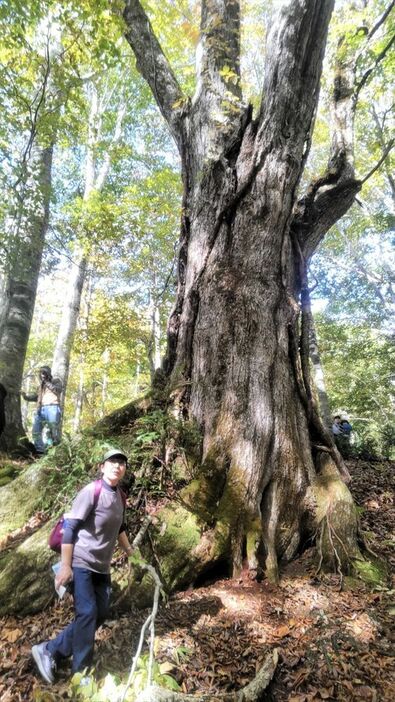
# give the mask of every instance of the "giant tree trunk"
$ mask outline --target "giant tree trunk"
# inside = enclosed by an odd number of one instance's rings
[[[349,208],[361,183],[354,178],[352,155],[353,82],[347,67],[339,64],[333,105],[335,132],[327,172],[312,182],[305,195],[296,202],[297,188],[307,155],[316,104],[326,32],[332,7],[332,0],[291,0],[283,6],[269,35],[264,99],[256,121],[242,104],[239,80],[228,80],[229,74],[238,77],[238,0],[202,0],[202,46],[196,93],[192,101],[185,100],[138,0],[126,0],[127,37],[136,54],[140,68],[151,87],[182,156],[184,193],[177,300],[169,322],[167,356],[157,382],[165,376],[171,411],[196,423],[202,440],[200,471],[194,462],[196,478],[180,492],[175,502],[164,506],[156,516],[146,548],[160,567],[165,586],[170,591],[190,583],[218,561],[239,570],[244,552],[252,570],[264,556],[268,576],[277,579],[279,558],[291,559],[304,538],[319,533],[320,562],[348,571],[350,559],[360,559],[356,511],[349,492],[340,474],[347,475],[331,438],[321,422],[310,380],[309,349],[309,316],[306,312],[307,262],[331,225]],[[130,426],[147,407],[148,401],[126,405],[97,423],[98,434],[120,432],[122,426]],[[10,558],[6,573],[17,582],[19,575]],[[7,577],[6,592],[12,592],[12,584]],[[15,607],[26,607],[22,599]]]
[[[138,0],[127,0],[124,15],[127,26],[126,36],[137,57],[137,65],[149,84],[179,148],[182,160],[184,191],[177,299],[168,330],[168,348],[164,366],[173,405],[180,416],[195,421],[202,435],[202,477],[194,500],[209,503],[213,529],[194,550],[194,557],[206,563],[227,559],[237,573],[246,550],[250,568],[256,568],[260,549],[264,548],[267,574],[277,580],[277,558],[291,559],[300,547],[310,505],[305,498],[320,469],[319,452],[327,453],[346,479],[349,475],[319,415],[310,379],[308,318],[300,314],[308,260],[329,228],[350,206],[360,185],[355,179],[352,160],[353,74],[349,64],[339,64],[334,102],[334,129],[328,172],[312,183],[305,196],[296,203],[296,193],[307,157],[318,98],[323,56],[333,0],[304,0],[282,3],[268,36],[264,89],[260,111],[256,120],[242,102],[239,74],[239,2],[203,1],[196,92],[191,102],[186,101]]]
[[[43,148],[37,145],[33,148],[29,166],[29,176],[25,183],[23,196],[19,206],[18,219],[15,236],[15,244],[11,252],[2,307],[2,316],[0,332],[0,380],[7,390],[5,405],[6,425],[0,440],[0,448],[8,452],[21,449],[21,440],[25,434],[22,424],[20,398],[23,370],[33,313],[44,244],[48,225],[51,188],[51,177],[53,145]]]

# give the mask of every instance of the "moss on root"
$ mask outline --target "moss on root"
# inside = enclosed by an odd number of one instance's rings
[[[46,488],[47,478],[45,471],[39,469],[38,464],[33,464],[25,470],[17,477],[8,484],[2,487],[0,491],[0,539],[4,536],[18,528],[22,527],[26,522],[34,513],[40,504],[42,499],[42,495]]]
[[[48,537],[50,529],[50,525],[46,525],[24,541],[16,548],[2,555],[0,559],[0,615],[15,613],[23,615],[40,611],[54,598],[53,576],[50,564],[56,559],[48,547]]]
[[[193,553],[195,548],[199,545],[201,538],[201,528],[198,523],[198,517],[181,505],[172,506],[162,509],[158,516],[160,522],[151,532],[155,556],[159,560],[161,573],[169,591],[191,581],[194,576],[194,560]]]
[[[386,563],[377,557],[369,555],[369,558],[354,559],[353,564],[353,571],[357,577],[370,587],[379,587],[388,586],[390,577],[389,569]]]
[[[319,559],[319,569],[323,569],[331,572],[336,571],[342,576],[349,576],[348,586],[350,587],[351,578],[356,577],[369,586],[383,585],[388,582],[388,571],[385,563],[378,558],[371,555],[360,543],[358,517],[358,509],[348,488],[340,477],[332,461],[326,457],[316,481],[308,490],[307,501],[313,508],[317,533],[317,547]]]

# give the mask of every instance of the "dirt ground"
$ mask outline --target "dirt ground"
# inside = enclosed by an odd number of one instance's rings
[[[264,699],[268,702],[317,702],[321,700],[392,702],[395,692],[394,627],[394,585],[370,590],[356,582],[340,591],[338,574],[315,577],[314,551],[310,549],[283,570],[279,587],[253,581],[245,573],[237,581],[224,578],[176,595],[160,609],[156,622],[157,660],[168,663],[168,670],[185,692],[202,691],[214,695],[242,687],[254,677],[268,651],[277,647],[279,654],[279,662],[272,682]],[[58,602],[39,615],[23,618],[5,617],[0,620],[0,701],[5,702],[39,700],[49,702],[67,698],[68,667],[59,671],[59,682],[51,688],[39,679],[30,656],[31,645],[50,637],[70,619],[72,605]],[[352,478],[351,490],[360,508],[362,526],[371,549],[388,561],[393,573],[395,564],[394,505],[394,463],[348,462]],[[126,674],[135,652],[141,626],[150,611],[133,611],[107,623],[97,634],[96,671],[99,677],[107,673]]]

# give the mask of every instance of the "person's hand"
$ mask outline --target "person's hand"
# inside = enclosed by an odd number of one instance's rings
[[[55,578],[55,585],[57,588],[61,585],[66,586],[73,578],[73,572],[70,566],[66,564],[62,564]]]

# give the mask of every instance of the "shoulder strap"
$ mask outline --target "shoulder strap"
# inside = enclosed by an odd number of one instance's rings
[[[98,503],[99,498],[102,488],[102,479],[97,479],[94,483],[94,507],[96,507]],[[119,492],[122,500],[124,509],[126,509],[127,497],[123,490],[119,487]]]
[[[94,483],[94,508],[97,506],[99,498],[102,488],[102,481],[101,479],[97,479]]]

